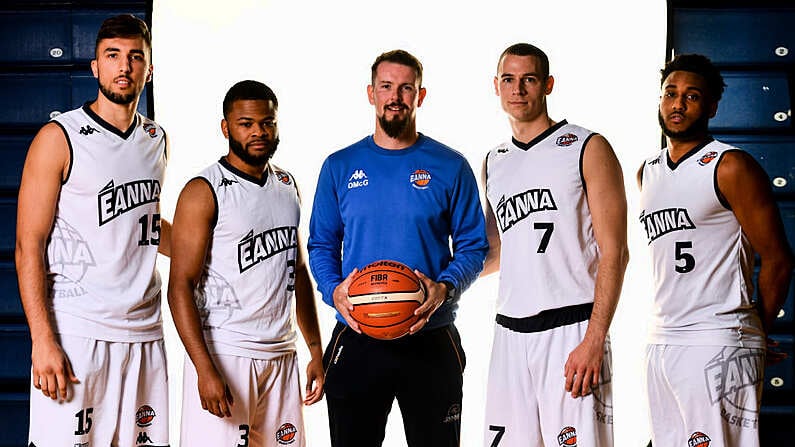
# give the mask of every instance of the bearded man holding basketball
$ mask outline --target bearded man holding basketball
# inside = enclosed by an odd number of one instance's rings
[[[479,275],[488,247],[483,214],[473,171],[462,154],[416,131],[416,109],[422,104],[427,91],[421,87],[422,65],[414,56],[400,49],[381,54],[371,66],[371,84],[367,88],[369,102],[376,108],[375,133],[327,157],[320,172],[310,224],[309,253],[310,267],[326,303],[336,308],[338,320],[324,357],[331,446],[381,446],[388,415],[395,398],[400,405],[408,446],[459,446],[462,387],[465,359],[454,320],[459,296]],[[415,311],[419,318],[407,335],[395,340],[379,340],[364,335],[350,313],[354,309],[348,298],[348,288],[357,270],[379,259],[391,259],[411,266],[426,288],[427,300]]]

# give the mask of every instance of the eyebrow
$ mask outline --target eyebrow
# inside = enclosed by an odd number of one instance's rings
[[[704,92],[701,88],[693,86],[688,86],[684,88],[686,91],[693,90],[703,94]],[[664,87],[665,90],[671,89],[675,89],[677,85],[669,84]]]
[[[537,73],[533,72],[530,72],[521,74],[508,73],[504,73],[500,75],[501,78],[512,77],[525,77],[530,76],[539,77],[541,76]]]
[[[113,52],[120,52],[122,51],[118,48],[114,47],[109,47],[104,50],[104,53]],[[130,53],[145,55],[144,51],[140,49],[133,49],[129,51],[131,52]]]

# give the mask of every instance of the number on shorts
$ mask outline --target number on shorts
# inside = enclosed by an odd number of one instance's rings
[[[498,426],[490,425],[488,430],[492,431],[496,432],[496,433],[490,447],[497,447],[499,444],[505,432],[505,427],[503,426]]]
[[[247,447],[249,444],[249,425],[245,424],[241,425],[239,425],[239,429],[242,433],[241,432],[240,437],[243,443],[238,445],[237,447]]]
[[[92,426],[92,420],[93,406],[88,408],[82,409],[75,414],[75,416],[77,419],[77,430],[73,433],[76,435],[84,435],[89,433]]]

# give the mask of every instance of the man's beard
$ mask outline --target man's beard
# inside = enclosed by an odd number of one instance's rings
[[[116,104],[123,105],[127,105],[133,102],[139,96],[140,92],[134,93],[122,94],[111,91],[111,89],[105,86],[97,79],[98,86],[101,92],[107,99]]]
[[[248,152],[244,147],[242,143],[236,140],[229,134],[229,146],[231,151],[246,164],[253,166],[264,166],[271,158],[274,154],[280,141],[278,137],[271,141],[264,140],[267,150],[263,153],[255,155]]]
[[[658,110],[658,121],[664,135],[670,138],[684,140],[709,134],[708,133],[708,124],[709,118],[707,114],[703,114],[687,128],[681,131],[673,131],[666,126],[662,114]]]
[[[386,113],[378,118],[381,127],[390,138],[397,139],[409,128],[409,116],[407,115],[402,118],[396,116],[393,120],[389,120],[386,117]]]

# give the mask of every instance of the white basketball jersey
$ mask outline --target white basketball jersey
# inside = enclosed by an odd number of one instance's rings
[[[98,116],[87,106],[57,116],[53,119],[63,129],[69,144],[71,160],[69,173],[61,188],[52,231],[47,248],[47,267],[57,332],[102,340],[127,342],[148,341],[162,338],[160,307],[160,279],[155,265],[160,236],[159,196],[167,160],[165,132],[155,123],[137,113],[131,128],[123,133]]]
[[[488,153],[486,164],[486,194],[494,212],[501,239],[500,278],[497,313],[508,317],[521,318],[537,315],[541,311],[592,302],[598,259],[598,251],[593,232],[581,169],[583,149],[593,132],[569,123],[563,120],[523,147],[516,141],[501,144]]]
[[[273,358],[295,349],[295,333],[293,312],[294,271],[298,244],[297,240],[300,211],[300,202],[293,177],[288,173],[270,165],[261,181],[238,170],[223,158],[200,173],[200,177],[206,180],[214,193],[217,205],[217,215],[207,256],[205,272],[196,290],[197,303],[203,322],[205,338],[212,353],[263,359]]]
[[[724,153],[737,148],[713,140],[695,148],[676,163],[671,162],[667,148],[645,162],[642,169],[641,208],[640,220],[645,229],[652,257],[655,294],[651,327],[651,342],[662,344],[738,346],[761,348],[765,346],[760,320],[751,300],[752,293],[753,251],[734,214],[717,191],[716,169]]]

